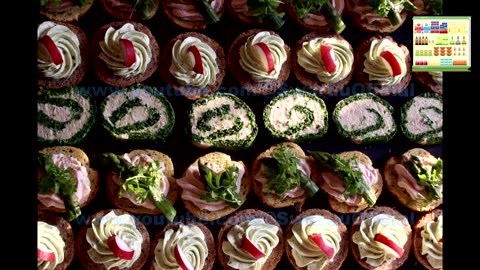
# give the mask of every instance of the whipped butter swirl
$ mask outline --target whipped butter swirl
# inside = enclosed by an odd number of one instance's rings
[[[132,215],[124,214],[117,216],[114,211],[111,211],[103,216],[94,218],[92,221],[92,227],[87,229],[86,238],[91,247],[88,251],[88,254],[91,260],[98,264],[103,264],[107,270],[116,267],[122,269],[131,267],[141,255],[143,238],[142,235],[136,226],[136,220]],[[130,249],[135,250],[132,259],[128,260],[122,259],[113,254],[108,245],[106,240],[115,235],[122,239]]]
[[[400,83],[403,78],[407,72],[407,68],[405,62],[406,55],[400,46],[390,40],[390,39],[385,38],[381,39],[375,39],[371,42],[369,50],[364,54],[366,58],[364,62],[364,72],[369,74],[369,81],[376,81],[379,85],[386,86],[392,86]],[[398,62],[401,68],[401,74],[392,77],[391,70],[389,63],[380,55],[385,51],[390,51],[394,56]]]
[[[443,215],[440,215],[436,220],[428,222],[421,233],[422,239],[422,247],[421,254],[426,256],[428,262],[436,269],[443,269],[443,242],[439,242],[443,237]]]
[[[279,243],[279,239],[277,235],[278,227],[274,225],[266,223],[263,218],[255,218],[241,223],[232,227],[227,235],[227,240],[222,243],[222,250],[229,258],[228,265],[233,268],[237,269],[260,270],[272,251],[277,245]],[[255,259],[241,247],[243,237],[247,237],[254,245],[266,255],[258,260]]]
[[[186,225],[180,224],[177,230],[170,229],[165,232],[164,237],[159,239],[154,251],[155,257],[153,264],[155,270],[182,270],[175,258],[174,251],[176,246],[178,246],[195,270],[203,269],[206,259],[208,256],[208,247],[205,240],[205,237],[201,229],[197,226],[192,224]]]
[[[47,252],[53,252],[55,256],[55,260],[51,262],[37,259],[37,266],[39,270],[52,270],[56,268],[60,264],[64,261],[64,251],[65,243],[61,236],[58,228],[45,222],[41,221],[37,221],[37,248]]]
[[[76,34],[68,27],[51,21],[45,21],[38,26],[37,33],[37,38],[39,39],[45,35],[48,35],[53,41],[57,47],[62,57],[63,61],[62,63],[57,65],[53,63],[49,54],[42,46],[38,45],[37,67],[43,76],[53,79],[61,79],[68,78],[75,72],[82,62],[80,46],[80,42]]]
[[[439,71],[430,71],[432,72],[428,72],[432,78],[435,83],[441,85],[443,85],[443,72]]]
[[[334,83],[344,79],[349,75],[352,70],[354,56],[349,44],[346,40],[335,38],[324,38],[318,37],[303,43],[301,48],[297,53],[297,63],[301,66],[309,73],[316,75],[319,81],[326,83]],[[320,48],[321,45],[327,45],[332,47],[333,55],[333,59],[336,65],[336,69],[331,73],[326,71],[321,57]]]
[[[110,27],[106,30],[104,39],[99,43],[102,51],[98,57],[104,61],[109,69],[111,69],[114,74],[121,77],[128,78],[141,74],[145,72],[152,58],[152,52],[150,46],[150,39],[148,35],[135,29],[133,24],[129,23],[125,23],[121,28],[117,29]],[[130,40],[133,44],[136,60],[130,67],[125,66],[125,60],[123,55],[123,51],[120,39],[125,39]]]
[[[240,67],[248,73],[255,82],[265,82],[277,79],[281,71],[283,63],[287,60],[287,53],[284,47],[285,44],[282,38],[267,31],[263,31],[249,37],[244,45],[240,47]],[[274,69],[270,72],[264,68],[265,55],[259,53],[259,49],[256,44],[260,42],[266,43],[272,55],[274,63]]]
[[[217,56],[215,51],[209,45],[198,38],[194,37],[188,37],[183,40],[177,40],[173,46],[172,51],[172,62],[169,71],[177,80],[182,85],[198,87],[204,87],[215,83],[217,75],[220,71],[216,60]],[[193,53],[188,50],[192,46],[196,46],[200,54],[203,68],[203,73],[198,73],[193,70],[196,61]]]
[[[399,246],[403,248],[408,239],[408,237],[404,229],[405,223],[407,221],[398,220],[393,216],[386,214],[379,214],[371,218],[366,219],[361,222],[359,230],[354,233],[352,237],[353,242],[358,245],[359,252],[362,259],[366,259],[367,263],[372,266],[377,267],[388,261],[395,260],[397,255],[394,250],[374,239],[375,235],[379,232]]]
[[[328,262],[334,260],[328,258],[324,252],[311,240],[309,238],[310,235],[320,234],[327,245],[332,247],[334,250],[334,257],[340,249],[341,236],[338,231],[338,226],[331,220],[319,215],[312,215],[304,218],[292,226],[292,237],[286,240],[292,249],[292,254],[295,260],[295,262],[299,267],[303,267],[307,266],[308,270],[322,270]]]

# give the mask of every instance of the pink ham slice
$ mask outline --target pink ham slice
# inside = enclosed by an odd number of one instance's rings
[[[194,0],[177,0],[175,1],[167,1],[167,6],[170,10],[170,11],[174,16],[183,20],[190,21],[202,21],[206,18],[199,12]],[[214,0],[210,2],[210,3],[213,10],[218,13],[222,10],[224,0]]]
[[[360,15],[361,20],[365,20],[370,24],[376,21],[376,22],[385,23],[389,23],[389,19],[380,16],[374,12],[372,7],[363,0],[351,0],[353,3],[354,9],[353,7],[353,12],[354,12]]]
[[[328,23],[324,15],[316,14],[312,14],[311,12],[303,21],[304,23],[309,25],[326,26]],[[332,4],[335,8],[339,14],[342,14],[345,6],[345,0],[331,0]]]
[[[403,164],[395,164],[393,169],[397,172],[398,176],[397,185],[405,190],[409,195],[412,199],[416,200],[423,197],[426,197],[427,193],[425,187],[418,184],[416,179],[410,172]]]
[[[66,11],[73,7],[77,6],[78,5],[74,4],[72,0],[62,0],[61,3],[61,5],[57,6],[58,5],[54,2],[51,2],[47,5],[43,6],[42,8],[51,13],[61,13]]]
[[[128,0],[105,0],[106,4],[106,5],[110,6],[110,7],[122,12],[131,12],[133,8],[133,6],[132,1]]]

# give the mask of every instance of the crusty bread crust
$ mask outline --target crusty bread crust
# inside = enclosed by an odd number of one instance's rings
[[[436,93],[440,95],[443,95],[443,85],[435,82],[432,77],[428,72],[414,72],[413,75],[414,80],[424,89],[428,91]]]
[[[283,142],[274,145],[258,155],[254,161],[252,165],[252,175],[253,189],[256,195],[263,203],[269,207],[274,208],[282,208],[292,206],[294,206],[297,212],[301,212],[307,196],[305,193],[301,196],[294,198],[288,197],[282,198],[284,197],[274,193],[264,193],[262,190],[262,184],[258,181],[254,179],[254,176],[260,171],[262,163],[261,164],[261,159],[268,157],[272,157],[275,150],[282,146],[286,146],[290,151],[292,155],[298,158],[302,158],[306,160],[310,167],[312,171],[312,175],[314,175],[314,171],[316,167],[313,157],[307,156],[303,150],[298,144],[291,142]]]
[[[74,23],[78,21],[80,17],[81,17],[87,13],[91,8],[92,7],[95,0],[90,0],[90,2],[89,3],[82,6],[74,6],[63,12],[51,12],[48,8],[42,7],[40,7],[39,11],[41,15],[48,19],[53,21],[60,22]]]
[[[341,267],[349,252],[349,233],[347,227],[341,220],[337,215],[325,209],[313,208],[304,211],[297,215],[294,219],[290,221],[285,232],[285,240],[288,241],[293,235],[292,229],[294,225],[302,220],[303,218],[314,215],[319,215],[324,217],[334,222],[338,226],[337,230],[341,237],[340,245],[339,250],[335,255],[332,262],[328,261],[322,270],[337,270]],[[290,245],[286,241],[285,246],[285,251],[288,258],[294,269],[299,270],[307,270],[308,266],[303,267],[299,267],[296,263],[292,253],[292,249]]]
[[[154,266],[155,258],[155,249],[160,238],[163,238],[166,231],[172,228],[175,232],[179,228],[181,224],[186,225],[194,225],[198,227],[204,234],[205,240],[207,246],[208,254],[205,261],[204,266],[201,270],[211,270],[213,267],[217,256],[217,252],[215,240],[211,231],[204,225],[202,223],[190,220],[186,220],[185,222],[180,222],[170,223],[157,232],[151,242],[150,254],[149,267],[150,270],[155,270]]]
[[[254,209],[245,209],[240,211],[239,211],[229,217],[220,229],[217,238],[217,254],[219,258],[219,261],[225,270],[236,270],[228,265],[229,257],[223,252],[222,247],[222,243],[227,240],[227,235],[230,230],[233,226],[238,225],[245,221],[251,220],[255,218],[264,218],[265,223],[272,224],[278,227],[277,235],[279,239],[279,242],[275,248],[274,248],[269,256],[260,270],[270,270],[275,268],[281,259],[283,255],[284,250],[285,240],[282,229],[278,222],[270,215],[262,210]]]
[[[367,89],[371,90],[375,93],[381,96],[387,96],[401,93],[407,87],[411,80],[412,74],[410,53],[408,49],[405,45],[399,44],[390,36],[375,35],[365,40],[359,44],[355,50],[354,63],[354,75],[357,81],[367,87]],[[364,54],[370,49],[370,45],[373,40],[380,39],[384,38],[389,39],[400,47],[403,51],[405,55],[406,73],[402,80],[398,84],[390,86],[382,86],[375,82],[371,82],[369,79],[369,74],[364,72],[364,62],[366,58]]]
[[[161,1],[163,13],[167,16],[168,20],[174,24],[175,25],[185,30],[201,30],[205,29],[208,25],[208,23],[207,19],[204,19],[200,21],[192,21],[184,20],[178,17],[173,14],[168,6],[169,2],[173,2],[170,0],[164,0],[162,1]],[[223,14],[224,10],[224,5],[222,5],[220,10],[217,14],[220,19]]]
[[[117,208],[125,210],[135,214],[146,214],[155,215],[163,213],[158,208],[150,209],[133,203],[128,198],[120,197],[118,195],[121,187],[115,183],[113,179],[113,173],[110,171],[107,175],[105,189],[108,200]],[[135,156],[142,154],[145,154],[156,160],[163,162],[165,166],[165,174],[168,179],[170,187],[167,196],[167,198],[173,206],[179,198],[179,188],[174,177],[174,166],[172,161],[169,156],[158,151],[150,149],[137,149],[127,153],[131,160]]]
[[[191,202],[183,199],[184,206],[190,213],[199,219],[205,221],[212,221],[228,215],[238,210],[241,206],[234,208],[230,206],[226,206],[225,208],[215,211],[202,210],[195,205]],[[218,164],[216,165],[225,164],[233,164],[230,156],[221,152],[215,151],[206,154],[196,159],[191,165],[197,165],[199,159],[203,163],[208,166],[209,163]],[[239,193],[243,200],[243,204],[245,202],[249,193],[251,189],[251,177],[248,170],[247,166],[241,161],[237,161],[244,167],[245,173],[241,181],[241,187]],[[185,177],[186,170],[183,175]],[[220,168],[225,169],[223,166]]]
[[[115,7],[113,7],[105,0],[100,0],[101,4],[101,5],[106,12],[113,17],[120,20],[125,21],[133,20],[134,21],[145,21],[150,19],[155,15],[159,8],[159,0],[152,0],[155,4],[155,6],[150,6],[150,15],[147,17],[143,17],[143,16],[140,12],[136,11],[137,12],[119,10]]]
[[[80,27],[71,23],[61,22],[55,22],[56,24],[67,26],[71,31],[75,33],[79,40],[79,45],[81,57],[81,62],[80,64],[70,77],[60,79],[56,79],[45,77],[39,70],[37,73],[37,82],[38,86],[52,89],[65,87],[70,86],[74,86],[80,83],[84,78],[90,66],[90,53],[89,42],[86,35]]]
[[[70,224],[67,220],[62,217],[47,211],[38,211],[37,221],[42,221],[54,226],[55,226],[59,229],[61,237],[65,243],[64,252],[64,261],[55,267],[55,270],[63,270],[67,269],[72,262],[74,258],[75,253],[74,238],[74,233],[72,228]]]
[[[143,223],[140,222],[137,217],[126,211],[119,209],[106,209],[98,212],[89,217],[86,224],[80,227],[75,239],[75,247],[76,257],[81,264],[85,269],[94,270],[108,270],[103,264],[98,264],[93,261],[88,254],[88,251],[91,247],[86,238],[87,229],[91,228],[92,222],[94,218],[101,217],[107,214],[112,210],[117,215],[127,214],[132,216],[136,222],[136,226],[143,238],[143,241],[141,247],[142,250],[140,255],[136,262],[129,268],[121,268],[124,270],[126,269],[131,270],[140,270],[144,265],[147,262],[150,250],[150,237],[149,232]],[[110,270],[120,270],[117,266],[109,269]]]
[[[93,60],[93,71],[97,79],[112,86],[122,87],[126,87],[143,82],[152,76],[157,69],[160,58],[160,48],[155,38],[149,29],[141,23],[132,21],[115,21],[104,25],[94,32],[91,42],[91,49]],[[152,52],[152,57],[150,63],[149,63],[145,72],[129,78],[124,78],[113,74],[113,73],[107,66],[103,60],[98,57],[102,51],[98,42],[103,41],[106,30],[110,27],[117,29],[123,26],[126,23],[131,23],[137,31],[145,33],[150,38],[150,48]]]
[[[228,51],[227,64],[230,72],[236,81],[240,83],[245,90],[256,95],[268,95],[272,94],[283,85],[283,84],[290,76],[292,57],[291,56],[290,47],[285,42],[284,48],[287,54],[287,60],[283,63],[280,74],[276,80],[265,82],[255,82],[251,77],[240,65],[240,47],[246,43],[249,37],[263,31],[267,31],[274,35],[280,36],[273,31],[258,29],[250,29],[240,34],[233,42]]]
[[[413,201],[408,193],[402,188],[397,185],[398,175],[394,168],[396,164],[402,163],[402,157],[390,157],[386,162],[383,173],[386,186],[390,193],[402,204],[414,211],[421,212],[427,212],[432,210],[436,208],[442,204],[444,200],[433,200],[429,202],[421,201]],[[429,152],[424,149],[420,148],[413,148],[409,150],[404,154],[411,155],[416,155],[424,157],[430,157],[432,156]]]
[[[163,80],[173,88],[189,100],[196,100],[204,97],[216,91],[220,86],[226,73],[226,63],[224,50],[216,41],[203,34],[195,32],[186,32],[178,35],[169,41],[163,49],[162,52],[161,58],[164,64],[160,65],[159,68],[160,74]],[[188,37],[195,37],[208,44],[216,53],[216,62],[219,68],[219,72],[216,77],[215,83],[202,88],[191,86],[184,86],[178,82],[176,78],[169,71],[172,59],[172,49],[176,41],[185,39]]]
[[[357,216],[354,222],[351,227],[350,236],[351,238],[355,232],[359,230],[362,221],[373,217],[379,214],[387,214],[395,217],[395,218],[404,222],[404,230],[407,235],[408,239],[403,247],[404,251],[403,256],[399,258],[385,263],[377,267],[372,266],[367,263],[360,256],[358,245],[350,238],[351,251],[355,259],[363,268],[371,270],[392,270],[397,269],[404,264],[408,257],[412,246],[413,240],[413,236],[411,226],[406,217],[399,212],[395,209],[387,206],[375,206],[366,209]]]
[[[318,37],[327,38],[332,38],[332,37],[347,41],[341,35],[333,33],[322,33],[317,31],[315,32],[311,32],[302,37],[296,44],[295,51],[292,55],[292,67],[295,75],[298,81],[305,86],[323,95],[331,95],[340,91],[348,84],[353,76],[353,72],[354,68],[352,64],[351,72],[343,79],[335,83],[326,83],[319,81],[316,75],[308,72],[301,66],[298,62],[297,52],[302,48],[302,44],[307,41],[314,39]],[[350,49],[353,54],[353,49],[350,44]]]
[[[99,181],[98,172],[94,169],[90,167],[90,162],[89,158],[85,152],[81,149],[76,147],[70,146],[52,146],[50,147],[46,147],[38,151],[42,153],[49,155],[56,154],[60,153],[65,155],[76,159],[86,168],[88,173],[88,177],[90,181],[90,188],[91,190],[88,199],[80,205],[80,209],[88,205],[92,202],[96,195],[99,189]],[[62,209],[54,207],[48,207],[44,205],[39,201],[38,204],[38,210],[46,210],[59,213],[67,213],[65,208]],[[43,170],[39,170],[39,175],[43,174]]]
[[[354,0],[345,0],[345,4],[346,12],[352,20],[354,25],[360,30],[364,32],[371,33],[385,34],[393,32],[402,26],[405,21],[407,17],[408,13],[406,10],[402,11],[400,15],[401,19],[400,23],[394,26],[389,21],[380,23],[381,22],[376,21],[369,23],[366,19],[362,19],[360,14],[353,11],[353,10],[356,5]],[[366,0],[359,0],[359,3],[365,4]]]
[[[443,209],[436,209],[426,213],[422,216],[420,218],[414,225],[413,247],[413,251],[414,255],[419,262],[426,268],[430,270],[439,270],[431,266],[427,259],[426,255],[421,255],[422,249],[422,238],[421,234],[423,230],[428,222],[436,220],[439,216],[443,214]]]

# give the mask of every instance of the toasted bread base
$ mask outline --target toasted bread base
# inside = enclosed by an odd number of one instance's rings
[[[400,15],[401,19],[400,23],[394,26],[389,21],[385,23],[384,22],[380,23],[377,21],[370,23],[365,19],[365,20],[361,18],[361,15],[353,11],[353,10],[357,4],[355,4],[356,0],[345,0],[345,4],[346,12],[352,20],[353,24],[360,30],[367,33],[387,34],[393,32],[402,26],[406,19],[408,15],[407,11],[402,11]],[[359,3],[365,4],[366,0],[360,0]]]
[[[422,249],[422,238],[421,233],[425,227],[428,222],[436,220],[439,216],[443,214],[443,209],[436,209],[424,214],[414,225],[413,247],[413,251],[414,255],[419,262],[426,268],[430,270],[439,270],[431,266],[427,259],[426,255],[421,255]]]
[[[284,236],[286,241],[285,244],[285,251],[289,261],[296,270],[307,270],[308,266],[303,267],[299,267],[296,263],[292,253],[292,248],[287,242],[293,235],[292,229],[294,225],[302,220],[303,218],[314,215],[319,215],[324,217],[334,222],[338,226],[337,230],[341,237],[340,245],[339,250],[335,255],[332,261],[327,263],[322,270],[337,270],[341,267],[347,256],[349,252],[349,233],[346,225],[342,223],[341,219],[335,214],[325,209],[312,208],[302,212],[293,219],[288,225]]]
[[[150,12],[149,16],[145,17],[139,12],[137,10],[136,12],[119,10],[114,7],[110,5],[109,1],[104,0],[100,0],[101,4],[103,8],[108,14],[116,19],[118,19],[124,21],[145,21],[150,19],[155,16],[159,8],[159,1],[161,0],[153,0],[153,1],[155,5],[156,6],[150,7],[149,12]]]

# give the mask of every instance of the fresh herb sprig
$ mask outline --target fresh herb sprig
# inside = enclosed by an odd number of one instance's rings
[[[215,12],[211,6],[210,2],[205,0],[195,0],[196,5],[199,9],[202,14],[207,20],[209,24],[212,24],[217,22],[221,19],[220,18],[216,12]]]
[[[133,5],[132,11],[130,15],[130,18],[132,18],[135,11],[141,14],[143,19],[150,18],[152,15],[152,11],[156,6],[157,4],[153,1],[155,0],[130,0],[132,1],[134,6]]]
[[[443,176],[443,161],[439,158],[435,164],[431,166],[424,165],[418,156],[412,154],[409,159],[405,160],[405,164],[412,174],[416,179],[418,184],[426,188],[427,192],[431,199],[438,200],[442,198],[442,194],[440,188],[440,184],[442,180]]]
[[[298,16],[302,19],[306,18],[310,14],[315,14],[322,13],[325,17],[330,26],[336,33],[340,34],[346,27],[346,26],[342,19],[340,15],[332,4],[330,0],[290,0],[295,6],[295,11]]]
[[[159,189],[163,175],[159,169],[161,163],[157,160],[149,163],[145,166],[135,166],[122,157],[113,153],[102,153],[95,158],[98,162],[118,175],[121,180],[122,185],[118,195],[121,197],[125,191],[135,196],[137,202],[140,203],[144,202],[148,197],[152,202],[164,215],[171,223],[176,215],[176,211],[171,203]]]
[[[327,168],[331,170],[337,174],[344,182],[345,188],[344,194],[345,198],[359,194],[363,197],[369,206],[373,206],[376,201],[376,197],[374,193],[368,185],[364,180],[360,171],[352,169],[352,167],[349,161],[345,160],[336,154],[332,154],[324,152],[314,151],[308,151],[314,158],[319,165]]]
[[[292,155],[290,149],[282,145],[274,151],[271,157],[262,158],[261,161],[264,166],[263,172],[267,178],[267,188],[282,196],[290,190],[297,187],[301,187],[305,192],[308,197],[312,197],[317,192],[319,188],[303,171],[299,170],[300,159]]]
[[[240,194],[236,193],[236,183],[239,171],[239,169],[235,166],[228,166],[223,172],[217,173],[212,170],[204,164],[199,160],[198,165],[201,178],[205,181],[206,192],[200,194],[200,198],[208,202],[221,200],[226,202],[230,206],[234,208],[241,206],[243,199]]]
[[[69,222],[81,215],[81,210],[77,198],[75,194],[77,181],[74,177],[72,168],[63,169],[55,165],[51,158],[46,154],[40,153],[37,158],[40,167],[44,170],[45,174],[38,179],[38,192],[41,194],[59,194],[62,198],[64,202],[66,211],[67,219]]]
[[[270,20],[273,26],[276,30],[280,29],[285,23],[284,17],[285,13],[283,12],[278,12],[279,5],[284,3],[278,0],[248,0],[247,2],[249,11],[252,11],[254,15],[260,23],[264,22],[266,20]]]
[[[410,11],[418,9],[413,3],[408,0],[403,0],[399,1],[394,4],[391,0],[366,0],[366,2],[372,6],[375,13],[383,17],[388,17],[393,26],[398,25],[402,21],[400,14],[394,7],[396,5],[403,5],[403,9]]]

